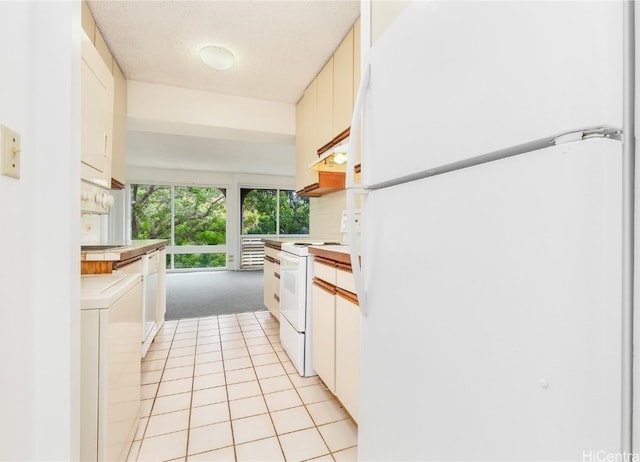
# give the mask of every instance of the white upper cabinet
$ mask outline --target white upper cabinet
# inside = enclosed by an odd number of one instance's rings
[[[105,64],[100,55],[87,36],[84,34],[82,44],[81,81],[81,126],[82,130],[81,141],[81,177],[86,180],[110,188],[111,184],[111,171],[113,120],[114,80],[110,70]]]

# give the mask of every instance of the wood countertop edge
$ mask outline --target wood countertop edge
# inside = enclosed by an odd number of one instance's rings
[[[166,247],[167,243],[166,241],[163,241],[155,243],[151,243],[134,248],[129,250],[125,250],[120,253],[120,261],[133,259],[134,258],[143,255],[152,251]]]
[[[141,244],[132,244],[131,246],[121,249],[116,249],[104,251],[81,251],[81,261],[89,263],[110,261],[111,262],[116,262],[133,259],[157,249],[161,249],[167,246],[167,240],[158,240],[155,242],[149,242]],[[106,253],[120,256],[117,258],[111,258],[107,259],[103,258],[95,259],[86,259],[87,254],[98,255],[101,253]]]
[[[347,265],[351,266],[350,254],[346,253],[328,250],[317,247],[309,246],[309,253],[320,257],[338,262]]]

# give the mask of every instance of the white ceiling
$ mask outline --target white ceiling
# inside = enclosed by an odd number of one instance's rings
[[[306,87],[330,57],[360,14],[359,0],[315,0],[153,1],[121,1],[89,0],[88,4],[100,31],[127,79],[246,97],[292,103],[300,98]],[[127,151],[127,165],[172,166],[176,168],[193,168],[226,171],[259,173],[271,164],[269,174],[293,175],[295,171],[295,157],[293,141],[263,144],[250,140],[223,140],[161,134],[128,132]],[[199,48],[212,44],[226,46],[236,55],[236,65],[228,71],[216,71],[203,66],[198,57]]]

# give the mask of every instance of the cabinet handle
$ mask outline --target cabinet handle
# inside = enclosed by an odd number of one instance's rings
[[[357,305],[359,304],[357,295],[338,287],[336,290],[337,295],[344,299]]]
[[[313,285],[327,292],[332,295],[336,295],[336,287],[333,285],[316,277],[314,277],[313,281]]]
[[[280,274],[275,272],[274,271],[274,276],[279,279],[280,279]]]
[[[278,302],[280,302],[280,297],[276,294],[274,294],[274,299]]]
[[[104,137],[104,143],[103,154],[106,158],[107,154],[107,148],[108,140],[108,136],[105,132]]]
[[[314,262],[328,266],[333,268],[336,267],[336,262],[332,260],[317,256],[314,258]]]

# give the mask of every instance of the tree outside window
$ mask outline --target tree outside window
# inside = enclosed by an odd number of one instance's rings
[[[168,251],[168,268],[205,268],[226,266],[226,253],[212,252],[207,246],[224,245],[226,241],[226,205],[225,190],[211,187],[175,187],[159,185],[135,185],[131,185],[131,218],[133,239],[167,239],[170,244]],[[190,246],[189,251],[179,250],[181,246]]]
[[[309,234],[309,198],[298,196],[294,190],[261,189],[243,189],[241,190],[242,210],[242,235],[257,234],[267,235],[280,234]]]

